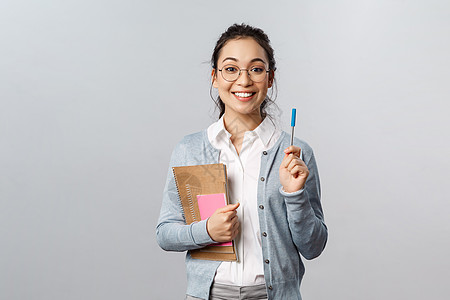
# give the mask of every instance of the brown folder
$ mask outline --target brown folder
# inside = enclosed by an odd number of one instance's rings
[[[200,213],[197,200],[197,195],[203,195],[225,193],[226,203],[229,204],[227,180],[226,165],[220,163],[218,164],[212,164],[176,167],[172,168],[184,216],[187,224],[201,221]],[[200,249],[190,250],[191,257],[197,259],[225,261],[237,261],[235,242],[232,240],[232,246],[218,246],[213,244]]]

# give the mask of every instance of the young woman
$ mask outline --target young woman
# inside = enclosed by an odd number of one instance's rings
[[[226,262],[192,259],[187,251],[186,266],[188,283],[186,299],[301,299],[299,288],[304,272],[304,267],[300,255],[307,259],[312,259],[320,255],[327,241],[327,233],[320,201],[320,183],[314,155],[311,147],[302,140],[294,138],[294,146],[290,146],[290,135],[277,128],[265,110],[271,100],[267,93],[274,83],[276,69],[273,50],[266,34],[260,29],[245,25],[234,24],[223,33],[217,42],[212,57],[212,85],[218,92],[217,103],[220,109],[219,120],[200,132],[185,136],[172,153],[170,167],[176,166],[221,163],[226,164],[228,177],[230,205],[216,211],[209,219],[188,225],[184,221],[171,168],[169,168],[157,230],[157,239],[160,246],[166,251],[184,251],[200,248],[216,242],[236,240],[239,262]]]

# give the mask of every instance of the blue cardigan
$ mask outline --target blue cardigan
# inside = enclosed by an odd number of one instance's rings
[[[309,170],[309,176],[303,189],[293,193],[285,193],[281,188],[279,177],[279,168],[284,155],[283,150],[290,145],[290,135],[283,131],[273,147],[261,153],[260,179],[258,185],[257,200],[262,246],[262,254],[264,261],[264,274],[268,299],[301,299],[299,287],[305,270],[300,254],[308,260],[319,256],[325,247],[328,235],[320,201],[320,185],[318,172],[313,152],[310,146],[302,140],[294,138],[294,144],[302,149],[303,159]],[[219,163],[219,151],[210,144],[206,130],[185,136],[176,146],[171,156],[169,169],[163,195],[162,205],[156,230],[158,243],[163,250],[170,251],[185,251],[203,247],[214,242],[207,233],[206,226],[206,220],[186,225],[182,213],[171,167],[178,166]],[[187,251],[186,258],[187,282],[187,294],[202,299],[209,299],[209,292],[217,269],[221,262],[193,259]]]

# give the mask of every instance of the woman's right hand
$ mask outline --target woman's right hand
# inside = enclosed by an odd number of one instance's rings
[[[235,204],[230,204],[221,208],[217,209],[209,218],[207,222],[207,229],[208,233],[212,239],[216,242],[229,242],[235,238],[239,231],[239,223],[237,214],[236,210],[239,206],[239,203]]]

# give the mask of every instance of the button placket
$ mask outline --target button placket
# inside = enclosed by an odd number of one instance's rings
[[[242,206],[238,210],[239,213],[245,211],[246,217],[242,217],[240,221],[249,220],[260,220],[259,225],[254,227],[259,233],[260,246],[268,243],[268,234],[265,230],[269,230],[267,222],[265,206],[264,202],[268,200],[266,196],[266,188],[269,178],[268,168],[267,163],[274,154],[271,150],[270,157],[267,150],[269,146],[264,140],[264,135],[261,140],[258,140],[258,135],[254,132],[247,132],[239,155],[230,140],[231,135],[227,134],[229,145],[229,161],[233,170],[229,187],[232,187],[233,193],[233,199],[232,203],[240,202]],[[266,263],[266,259],[268,258],[267,251],[263,251],[266,253],[258,253],[260,265],[264,270],[271,269],[271,265]],[[240,263],[233,263],[237,265],[230,272],[236,274],[236,282],[238,283],[244,279],[235,272],[240,270]],[[266,285],[269,294],[273,294],[272,287],[270,283],[272,281],[269,275]],[[256,193],[247,193],[246,188],[250,183],[258,189],[251,189]],[[249,144],[253,144],[253,140],[257,141],[254,148]],[[260,169],[256,166],[255,160],[258,160]],[[238,242],[242,244],[243,240],[240,234],[240,238]],[[260,152],[259,156],[251,155]],[[244,227],[251,228],[241,224],[241,229]],[[243,190],[246,193],[242,194]],[[258,172],[260,177],[258,179]]]
[[[241,206],[240,213],[240,240],[242,241],[241,245],[243,244],[244,236],[245,238],[244,232],[245,224],[244,226],[244,221],[246,217],[245,214],[246,207],[246,203],[242,202],[242,201],[244,194],[244,186],[245,185],[241,184],[241,189],[239,190],[239,194],[238,199],[240,199],[240,208]],[[240,271],[238,274],[238,281],[242,285],[244,269],[244,264],[242,263],[237,263],[239,269],[240,267]],[[240,156],[239,160],[240,162],[239,171],[240,169],[241,181],[242,184],[244,180],[244,166],[243,162]],[[241,246],[239,252],[239,254],[242,258],[244,254],[243,250],[244,251],[243,247]],[[242,150],[241,153],[242,155]]]

